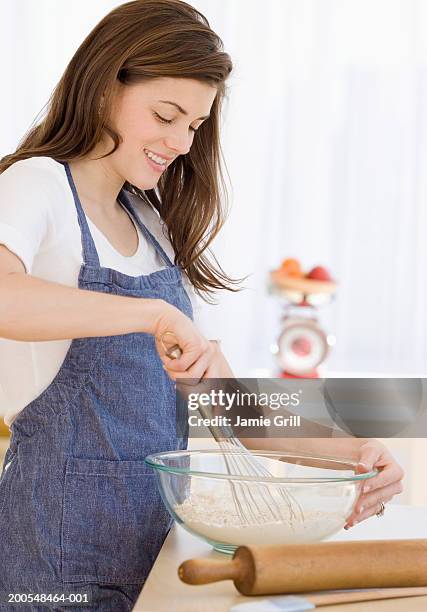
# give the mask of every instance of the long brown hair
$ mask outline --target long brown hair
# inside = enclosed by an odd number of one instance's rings
[[[179,0],[136,0],[119,6],[104,17],[89,34],[75,53],[49,100],[45,118],[25,135],[15,152],[0,159],[0,174],[15,162],[34,156],[46,156],[63,162],[85,157],[101,139],[104,131],[113,139],[114,149],[105,155],[111,155],[123,140],[107,123],[117,83],[129,85],[160,77],[192,78],[214,85],[218,90],[209,117],[198,129],[189,153],[178,157],[163,173],[155,189],[143,191],[126,181],[124,188],[139,196],[157,210],[167,229],[175,254],[175,263],[184,269],[197,292],[208,301],[215,289],[239,290],[235,287],[240,281],[229,278],[215,259],[215,266],[204,253],[223,225],[227,207],[227,194],[222,167],[222,153],[219,138],[221,107],[226,91],[225,82],[232,69],[232,63],[218,35],[212,31],[206,18],[192,6]]]

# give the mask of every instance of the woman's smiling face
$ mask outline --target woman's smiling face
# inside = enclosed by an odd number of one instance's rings
[[[143,190],[154,188],[165,168],[173,162],[175,158],[188,153],[197,130],[208,117],[217,92],[216,88],[204,82],[190,79],[168,77],[154,79],[134,85],[121,85],[114,102],[110,119],[113,128],[124,139],[115,153],[102,161],[109,161],[112,169],[125,180]],[[110,151],[112,140],[108,145]]]

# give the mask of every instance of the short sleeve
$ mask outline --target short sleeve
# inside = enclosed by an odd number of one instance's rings
[[[52,183],[50,172],[43,167],[43,162],[33,163],[34,158],[17,162],[11,166],[0,175],[0,242],[21,259],[27,273],[31,272],[33,261],[35,256],[41,247],[49,229],[49,206]]]

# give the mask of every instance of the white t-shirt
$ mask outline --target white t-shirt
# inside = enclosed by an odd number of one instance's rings
[[[63,165],[48,157],[34,157],[15,163],[0,175],[0,242],[21,259],[28,273],[36,277],[70,286],[77,287],[80,268],[83,261],[81,235],[73,194]],[[9,427],[18,413],[48,387],[60,369],[72,340],[33,342],[14,341],[0,338],[0,413]],[[137,227],[139,242],[138,248],[134,256],[126,257],[116,251],[101,231],[87,218],[88,224],[98,253],[101,266],[111,268],[131,276],[146,275],[165,267],[165,263]],[[159,242],[173,263],[174,257],[172,246],[164,234],[161,220],[156,211],[133,194],[128,194],[135,210],[144,224]],[[192,303],[196,322],[201,305],[186,275],[183,275],[184,284]]]

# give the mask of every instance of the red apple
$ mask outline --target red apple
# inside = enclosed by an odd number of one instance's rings
[[[321,266],[315,266],[306,276],[306,278],[314,280],[323,281],[332,281],[332,279],[327,269]]]

